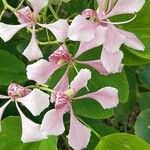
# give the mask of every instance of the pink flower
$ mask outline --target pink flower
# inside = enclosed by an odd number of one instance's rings
[[[125,14],[132,14],[138,12],[143,6],[145,2],[145,0],[119,0],[115,3],[111,0],[108,1],[108,6],[106,9],[106,1],[104,0],[98,0],[98,4],[99,6],[97,10],[98,11],[95,11],[91,9],[87,9],[82,12],[82,14],[75,17],[70,26],[68,32],[68,36],[71,40],[76,41],[80,41],[80,47],[76,55],[77,57],[83,53],[88,50],[99,46],[103,44],[103,48],[101,58],[102,63],[105,68],[109,73],[113,73],[120,72],[123,65],[121,63],[123,56],[122,52],[120,50],[121,45],[123,44],[127,45],[127,46],[138,50],[143,51],[145,47],[144,46],[136,36],[132,33],[119,29],[118,29],[113,25],[116,24],[120,24],[127,23],[133,20],[135,17],[132,19],[128,21],[115,23],[110,21],[109,18],[116,15]],[[117,59],[120,63],[116,64]],[[108,59],[111,58],[111,60]]]
[[[64,45],[61,46],[49,56],[49,61],[42,59],[38,61],[33,64],[27,66],[27,76],[29,80],[33,80],[40,84],[46,83],[50,76],[57,70],[63,66],[67,64],[69,65],[73,65],[74,67],[74,63],[78,63],[87,65],[97,70],[100,74],[107,75],[109,74],[103,66],[100,60],[86,61],[78,61],[76,58],[76,54],[73,58],[67,49]]]
[[[43,92],[38,89],[35,89],[31,90],[27,88],[21,86],[17,84],[12,83],[8,88],[8,96],[0,95],[0,99],[11,99],[3,105],[0,109],[0,121],[2,118],[2,116],[5,109],[8,105],[9,103],[14,102],[15,102],[17,109],[21,117],[22,123],[22,135],[21,139],[24,143],[38,141],[47,138],[47,136],[42,133],[40,129],[41,127],[39,124],[35,123],[26,117],[21,110],[18,104],[19,103],[20,103],[26,107],[32,114],[34,116],[40,115],[40,114],[44,109],[48,107],[50,103],[49,100],[49,95]]]
[[[38,14],[42,9],[48,5],[48,0],[29,0],[30,3],[34,11],[32,12],[30,8],[28,6],[21,9],[17,11],[18,17],[18,21],[22,24],[18,25],[9,25],[4,23],[0,23],[0,37],[6,42],[10,40],[18,31],[25,27],[30,28],[32,28],[32,36],[29,44],[25,50],[24,49],[23,55],[29,59],[31,62],[31,60],[35,60],[40,58],[44,56],[43,55],[37,43],[36,39],[35,30],[35,26],[38,25],[48,29],[53,33],[56,38],[58,42],[63,42],[67,37],[67,33],[69,25],[68,26],[67,20],[60,19],[57,21],[53,23],[49,24],[42,24],[38,23]]]
[[[68,112],[70,112],[70,127],[68,137],[67,135],[69,144],[72,148],[76,150],[80,150],[86,148],[88,143],[90,139],[90,129],[89,129],[85,126],[76,118],[71,106],[72,100],[85,98],[88,97],[94,99],[100,103],[105,109],[110,108],[116,107],[118,103],[118,93],[117,89],[110,87],[106,87],[100,90],[93,93],[87,94],[83,96],[77,98],[73,98],[79,90],[87,86],[88,82],[91,78],[91,74],[90,70],[86,69],[81,69],[78,74],[70,84],[69,86],[69,83],[67,73],[64,74],[64,75],[54,89],[54,93],[52,93],[51,98],[51,102],[56,104],[55,105],[55,109],[53,109],[47,112],[44,117],[42,122],[41,129],[44,134],[49,135],[59,135],[63,133],[65,129],[63,121],[63,115]]]

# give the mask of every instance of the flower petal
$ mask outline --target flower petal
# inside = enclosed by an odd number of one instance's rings
[[[117,73],[122,71],[123,65],[122,63],[121,65],[122,58],[123,60],[123,55],[122,51],[119,50],[118,52],[114,53],[110,53],[104,49],[102,50],[101,59],[102,63],[105,69],[110,73]]]
[[[78,63],[87,65],[93,68],[98,71],[101,75],[108,75],[109,74],[105,68],[104,67],[101,61],[102,60],[95,60],[93,61],[78,61]]]
[[[17,102],[21,102],[34,116],[40,115],[41,112],[49,106],[50,102],[49,98],[50,96],[42,91],[38,89],[33,89],[32,92],[31,92],[26,96],[22,98],[18,98],[17,101]]]
[[[106,18],[117,15],[124,14],[130,14],[137,13],[143,6],[145,2],[145,0],[118,0],[118,1],[114,7],[106,16]]]
[[[83,53],[91,49],[99,46],[103,44],[105,39],[105,33],[107,28],[100,25],[95,29],[95,36],[91,41],[85,42],[81,42],[80,45],[79,49],[76,54],[75,57],[76,58],[82,54]]]
[[[104,1],[106,0],[97,0],[99,7],[98,9],[101,11],[103,11],[104,5]]]
[[[124,44],[131,48],[142,51],[144,51],[145,47],[143,44],[133,33],[122,30],[118,30],[126,37],[124,40]]]
[[[64,124],[63,122],[63,118],[64,112],[60,110],[57,110],[53,109],[49,111],[45,114],[45,115],[42,122],[41,126],[41,130],[44,134],[49,135],[58,135],[62,134],[65,130]]]
[[[106,87],[104,88],[103,88],[95,92],[84,95],[85,96],[78,97],[78,99],[85,98],[89,97],[90,98],[94,99],[100,103],[104,109],[108,109],[113,108],[117,106],[119,102],[118,94],[118,90],[116,88],[110,87]]]
[[[15,25],[11,25],[5,24],[0,22],[0,36],[4,41],[5,42],[9,41],[18,31],[27,26],[27,24]]]
[[[125,37],[124,35],[119,32],[119,31],[115,26],[109,25],[107,28],[106,34],[105,37],[104,47],[109,53],[113,53],[119,51],[120,48],[124,41]]]
[[[40,10],[47,6],[48,4],[48,0],[28,0],[32,6],[36,15],[40,12]]]
[[[26,71],[27,69],[27,76],[29,80],[33,80],[40,84],[42,84],[46,83],[50,76],[58,69],[60,69],[58,68],[62,66],[59,66],[53,63],[47,61],[43,59],[42,59],[38,61],[33,64],[27,66]]]
[[[86,42],[91,41],[94,37],[95,39],[95,32],[94,27],[95,29],[95,24],[92,22],[88,20],[84,17],[80,15],[79,15],[75,17],[70,26],[68,32],[68,36],[70,40],[77,41],[81,41]]]
[[[53,90],[57,92],[59,91],[62,92],[68,89],[69,87],[69,81],[67,71],[66,71],[63,76],[54,88]],[[55,100],[55,93],[52,93],[51,96],[51,102],[53,103]]]
[[[80,150],[86,148],[90,140],[91,133],[90,129],[89,129],[79,121],[78,120],[74,115],[72,111],[71,110],[71,114],[70,118],[71,116],[70,123],[70,128],[68,136],[68,142],[71,147],[76,150]]]
[[[0,93],[0,99],[10,99],[12,97],[8,96],[2,95]]]
[[[21,117],[22,125],[22,134],[21,139],[23,142],[24,143],[39,141],[43,139],[47,139],[47,136],[46,136],[42,133],[40,129],[41,127],[39,124],[35,123],[31,120],[26,117],[22,112],[19,107],[17,103],[16,102],[16,106],[19,113]]]
[[[90,81],[91,77],[91,71],[88,69],[81,69],[77,75],[71,83],[70,86],[70,88],[74,90],[76,94],[76,92],[77,92],[82,88],[87,86],[88,82],[89,79]]]
[[[35,27],[33,27],[32,34],[32,36],[29,44],[25,50],[24,49],[23,55],[30,61],[38,59],[42,57],[43,57],[43,55],[39,47],[38,46],[36,39],[35,32]]]
[[[67,37],[68,37],[67,32],[68,32],[69,24],[68,25],[67,20],[61,19],[59,19],[59,20],[51,24],[39,24],[39,25],[48,29],[53,33],[56,38],[58,42],[64,42]]]

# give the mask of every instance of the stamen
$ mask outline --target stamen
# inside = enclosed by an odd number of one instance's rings
[[[135,19],[137,15],[135,13],[134,17],[129,20],[121,22],[116,22],[104,21],[100,21],[101,23],[105,23],[109,24],[116,25],[126,24],[131,22]]]
[[[8,88],[8,95],[11,96],[12,100],[13,99],[20,97],[23,97],[27,95],[31,92],[31,90],[27,88],[14,83],[11,83]]]
[[[59,65],[69,61],[71,60],[71,56],[64,45],[61,46],[49,56],[49,61]]]

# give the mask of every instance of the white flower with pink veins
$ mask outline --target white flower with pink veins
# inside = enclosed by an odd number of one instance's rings
[[[22,134],[21,139],[24,143],[38,141],[42,140],[47,138],[47,136],[42,133],[40,129],[41,127],[40,125],[27,118],[23,113],[20,108],[18,104],[19,103],[20,103],[28,109],[32,114],[34,116],[40,115],[41,112],[48,107],[50,103],[49,98],[50,96],[47,94],[38,89],[35,89],[31,90],[14,83],[11,83],[8,88],[8,96],[2,95],[0,95],[0,99],[9,99],[0,109],[0,121],[2,118],[2,116],[5,109],[11,102],[14,102],[21,117],[22,125]]]
[[[38,15],[41,10],[48,5],[48,0],[28,0],[30,3],[33,9],[33,13],[31,10],[29,6],[23,8],[17,11],[18,20],[20,23],[20,25],[10,25],[0,22],[0,37],[6,42],[10,40],[18,31],[25,27],[30,28],[32,28],[32,36],[29,44],[25,50],[24,50],[23,54],[29,61],[38,59],[42,57],[43,57],[43,55],[37,43],[36,39],[35,30],[35,26],[38,25],[42,27],[46,28],[52,32],[56,38],[58,42],[63,42],[67,37],[67,33],[69,25],[67,22],[67,20],[61,19],[53,23],[49,24],[42,24],[38,23]]]
[[[110,17],[123,14],[132,14],[136,13],[141,10],[141,9],[145,3],[145,0],[116,0],[114,4],[114,0],[97,0],[98,4],[98,8],[96,11],[91,9],[86,9],[80,14],[82,15],[77,15],[73,20],[68,30],[68,38],[74,41],[81,41],[80,46],[77,54],[76,55],[78,56],[87,51],[98,46],[103,45],[103,47],[101,55],[101,61],[105,69],[110,73],[116,73],[121,71],[123,67],[123,64],[121,63],[123,58],[123,54],[120,50],[121,45],[124,44],[131,48],[141,51],[144,51],[145,47],[142,43],[133,33],[119,29],[114,25],[121,24],[125,24],[130,22],[134,20],[136,16],[136,15],[131,19],[127,21],[121,22],[111,22]]]
[[[88,128],[79,121],[76,117],[73,111],[72,106],[72,101],[74,100],[90,98],[97,101],[104,109],[109,109],[117,106],[119,102],[118,94],[118,90],[116,88],[110,87],[106,87],[99,90],[79,97],[75,97],[76,93],[81,89],[87,86],[88,82],[91,78],[91,74],[90,70],[86,69],[81,69],[77,75],[74,79],[69,85],[69,82],[67,72],[66,72],[53,90],[53,92],[51,95],[51,102],[55,104],[55,108],[47,112],[44,117],[41,125],[41,129],[44,134],[49,135],[58,135],[63,134],[63,133],[65,129],[63,121],[63,115],[68,112],[70,112],[70,127],[68,137],[67,135],[69,145],[74,149],[76,150],[80,150],[86,148],[90,140],[91,132],[89,128]]]

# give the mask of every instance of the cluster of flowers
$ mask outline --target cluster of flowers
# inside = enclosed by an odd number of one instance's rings
[[[48,0],[28,0],[30,3],[34,11],[32,12],[29,6],[18,10],[17,14],[20,25],[11,25],[0,23],[0,37],[6,42],[12,38],[18,31],[25,27],[26,27],[32,31],[32,35],[30,43],[24,51],[23,54],[29,61],[38,60],[38,61],[27,66],[27,76],[29,80],[33,80],[40,84],[46,83],[50,76],[52,76],[55,71],[67,64],[71,67],[75,63],[85,64],[97,70],[100,74],[105,75],[113,73],[121,72],[123,66],[122,62],[123,54],[120,48],[122,44],[124,44],[132,48],[142,51],[144,50],[144,46],[134,34],[117,28],[113,25],[118,24],[127,23],[133,20],[135,17],[128,21],[122,22],[111,22],[109,18],[116,15],[125,14],[132,14],[138,12],[143,6],[146,0],[116,0],[118,1],[109,0],[106,5],[106,0],[98,0],[98,4],[99,6],[97,10],[87,9],[73,19],[70,26],[67,21],[68,20],[60,19],[53,23],[49,24],[40,24],[38,21],[38,15],[41,10],[48,5]],[[79,150],[85,148],[90,140],[90,129],[81,123],[74,115],[72,107],[72,101],[75,100],[89,98],[93,99],[99,102],[104,109],[109,109],[117,106],[119,102],[118,93],[118,89],[111,87],[105,87],[97,91],[79,97],[75,97],[76,93],[81,89],[87,86],[88,82],[91,78],[91,71],[87,69],[81,69],[73,80],[69,85],[68,74],[69,66],[64,74],[53,90],[49,89],[51,92],[51,96],[48,94],[37,88],[31,89],[24,87],[14,83],[10,84],[8,88],[8,96],[0,95],[0,99],[11,99],[0,108],[0,120],[5,109],[10,102],[15,102],[18,111],[21,117],[22,123],[22,135],[21,139],[24,143],[29,142],[38,141],[46,138],[50,135],[59,135],[63,133],[65,129],[63,121],[63,115],[68,112],[70,112],[70,127],[68,137],[69,145],[74,149]],[[80,45],[74,57],[69,52],[66,45],[63,44],[49,56],[48,60],[42,59],[43,55],[37,43],[35,30],[36,25],[43,27],[51,31],[56,38],[58,42],[64,42],[68,38],[73,41],[80,41]],[[34,116],[40,115],[40,113],[50,105],[50,102],[55,104],[53,109],[47,112],[44,117],[41,125],[33,122],[24,115],[19,106],[18,103],[20,103],[26,107]],[[84,52],[101,45],[103,45],[103,47],[100,60],[82,61],[76,59]]]

